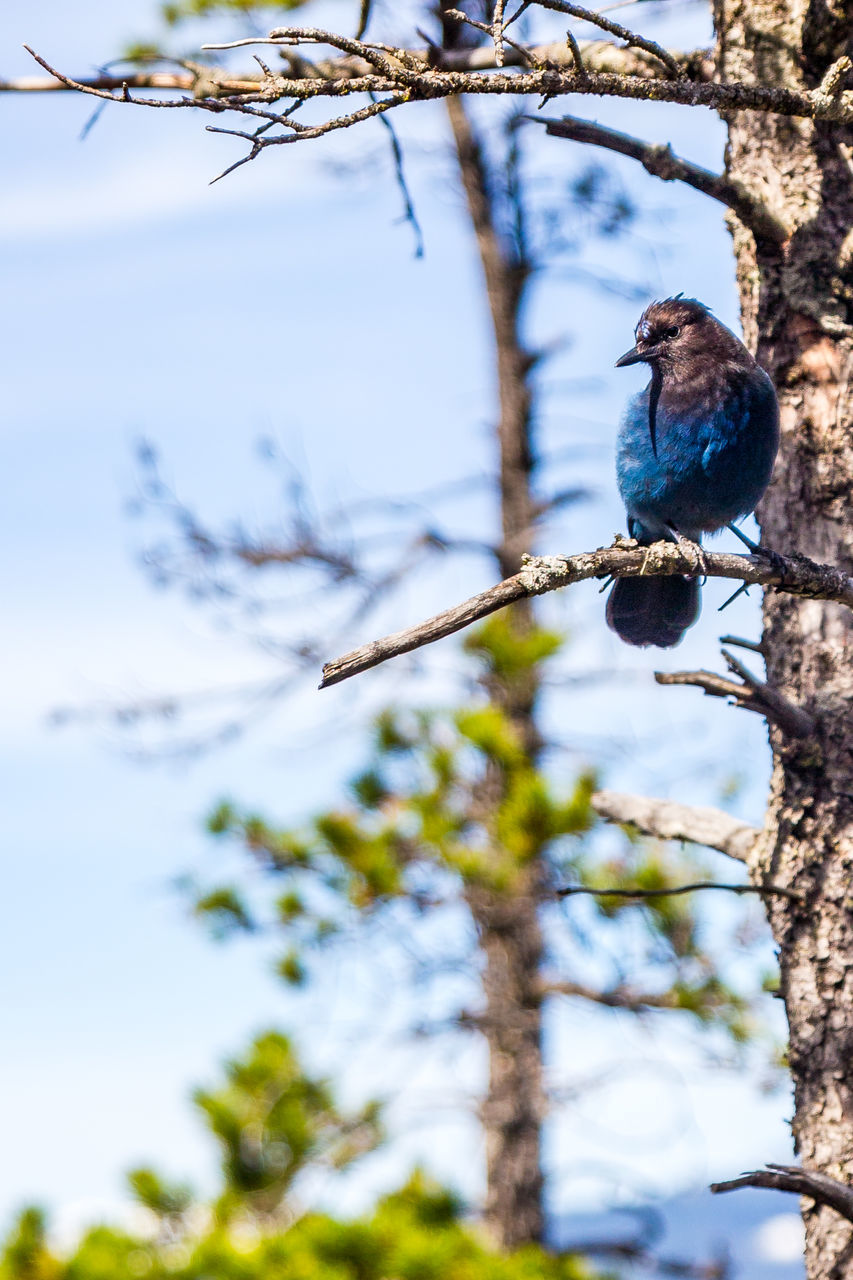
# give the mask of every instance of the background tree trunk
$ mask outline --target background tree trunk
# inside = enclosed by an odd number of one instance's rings
[[[798,552],[853,573],[853,458],[851,372],[853,365],[853,151],[849,131],[840,126],[750,112],[729,117],[728,174],[773,208],[792,230],[783,246],[761,245],[732,217],[745,339],[774,380],[781,401],[782,445],[774,481],[760,509],[764,543],[784,553]],[[850,1184],[853,1179],[853,801],[853,723],[853,672],[850,612],[834,604],[769,592],[764,602],[764,646],[769,682],[808,710],[818,722],[814,739],[793,745],[771,729],[774,765],[765,832],[752,874],[794,886],[808,895],[804,909],[770,897],[769,916],[780,954],[782,988],[790,1027],[790,1062],[795,1084],[794,1140],[803,1163]],[[852,5],[790,0],[716,0],[718,78],[813,89],[836,59],[851,51]],[[853,1227],[831,1210],[804,1201],[809,1280],[840,1280],[853,1274]]]
[[[480,1024],[489,1049],[489,1082],[481,1114],[485,1134],[487,1174],[485,1223],[493,1238],[506,1250],[543,1238],[544,1227],[541,1128],[546,1109],[543,1089],[541,1007],[538,987],[543,945],[538,915],[538,871],[535,865],[522,871],[510,891],[492,891],[482,886],[468,887],[467,898],[478,932],[485,963],[483,982],[486,1008]],[[489,162],[461,98],[449,98],[447,104],[461,180],[483,270],[495,344],[498,401],[499,483],[501,538],[495,552],[502,578],[518,571],[522,552],[530,550],[535,518],[532,484],[535,458],[531,437],[531,362],[520,333],[524,288],[530,274],[521,239],[513,243],[498,225],[496,185],[507,177]],[[508,680],[492,680],[488,694],[515,725],[532,758],[538,754],[539,736],[534,715],[538,690],[535,674],[527,670]],[[508,624],[523,631],[533,624],[531,602],[514,605],[508,616]],[[486,785],[498,805],[504,783],[498,766],[492,766]]]

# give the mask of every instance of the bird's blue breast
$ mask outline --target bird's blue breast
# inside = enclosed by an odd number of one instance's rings
[[[779,441],[778,408],[771,381],[757,365],[734,376],[731,371],[709,370],[703,380],[670,385],[664,380],[655,410],[655,452],[650,427],[650,386],[630,401],[618,435],[617,478],[633,535],[653,538],[664,536],[669,525],[695,540],[701,532],[715,531],[753,510],[769,482]]]

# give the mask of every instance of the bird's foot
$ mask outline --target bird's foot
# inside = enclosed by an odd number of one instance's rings
[[[745,534],[735,525],[735,524],[731,523],[726,527],[733,533],[745,544],[752,554],[760,557],[769,563],[776,572],[783,574],[785,567],[785,558],[780,554],[769,548],[762,546],[755,542]]]
[[[686,537],[675,528],[670,526],[674,539],[681,550],[695,559],[695,575],[701,574],[703,578],[707,576],[707,563],[704,551],[700,544]]]

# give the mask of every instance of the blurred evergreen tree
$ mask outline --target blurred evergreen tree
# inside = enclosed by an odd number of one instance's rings
[[[257,1037],[244,1058],[226,1064],[224,1081],[218,1089],[197,1091],[195,1104],[223,1151],[221,1188],[211,1203],[198,1202],[186,1186],[172,1186],[150,1168],[133,1171],[127,1180],[135,1198],[151,1217],[150,1229],[122,1229],[104,1224],[90,1228],[68,1254],[50,1247],[43,1211],[25,1208],[8,1236],[0,1260],[0,1280],[247,1280],[497,1280],[604,1280],[585,1260],[572,1256],[555,1257],[533,1245],[503,1257],[463,1217],[463,1206],[455,1196],[417,1171],[400,1191],[383,1198],[368,1216],[344,1222],[322,1213],[302,1213],[295,1185],[302,1174],[319,1165],[341,1171],[373,1148],[381,1137],[380,1111],[376,1103],[349,1117],[340,1112],[327,1083],[305,1073],[287,1038],[273,1031]]]

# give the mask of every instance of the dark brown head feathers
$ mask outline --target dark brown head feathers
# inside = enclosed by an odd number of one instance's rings
[[[617,361],[617,367],[644,362],[657,369],[664,377],[683,378],[710,364],[740,365],[749,369],[755,364],[747,350],[734,334],[717,320],[702,302],[679,296],[651,303],[643,313],[635,329],[636,346]]]
[[[676,328],[680,329],[699,323],[710,316],[709,308],[695,299],[687,299],[680,295],[676,297],[652,302],[643,313],[635,329],[636,341],[656,341],[663,337],[669,329]]]

